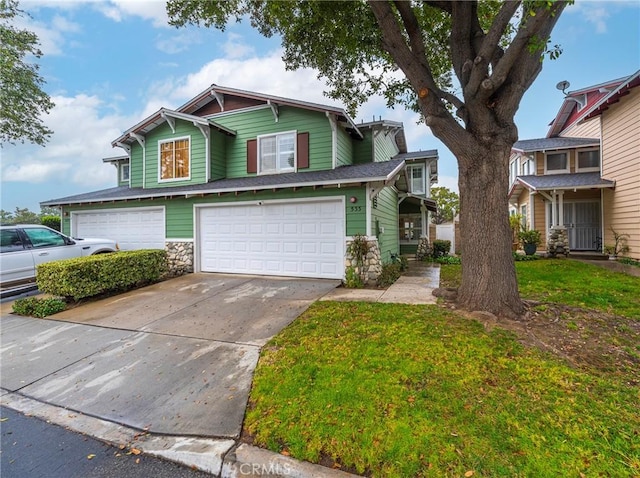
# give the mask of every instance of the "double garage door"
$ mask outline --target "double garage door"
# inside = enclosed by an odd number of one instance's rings
[[[229,205],[210,205],[198,207],[196,215],[197,223],[197,251],[201,271],[323,278],[342,278],[344,269],[345,227],[344,203],[342,197],[294,202],[289,201],[257,202]]]
[[[345,228],[344,198],[330,198],[296,201],[276,201],[197,206],[195,215],[196,225],[196,269],[205,272],[216,272],[322,278],[342,278],[344,270]],[[72,212],[72,236],[77,237],[98,237],[116,240],[122,250],[153,248],[164,249],[166,236],[165,229],[165,211],[163,207],[155,208],[133,208]]]

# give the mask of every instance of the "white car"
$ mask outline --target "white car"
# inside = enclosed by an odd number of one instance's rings
[[[41,263],[102,253],[114,252],[119,249],[116,242],[108,239],[86,239],[72,238],[45,226],[39,225],[9,225],[0,227],[0,286],[4,288],[35,280],[37,266]]]

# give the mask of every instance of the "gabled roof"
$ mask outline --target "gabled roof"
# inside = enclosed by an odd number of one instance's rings
[[[331,170],[313,171],[224,179],[203,184],[179,186],[168,188],[131,188],[127,186],[113,188],[41,202],[42,206],[56,206],[86,203],[95,203],[156,198],[183,197],[190,197],[196,195],[230,193],[300,187],[348,185],[347,184],[374,182],[391,182],[401,172],[405,164],[403,158],[394,160],[339,167]]]
[[[362,122],[357,126],[361,130],[368,128],[374,129],[379,128],[386,129],[394,132],[394,139],[401,154],[407,152],[407,147],[403,124],[402,122],[381,119],[377,121],[374,118],[374,121],[368,122]]]
[[[127,130],[119,137],[111,143],[113,147],[119,146],[122,144],[129,144],[136,141],[135,135],[145,135],[160,125],[173,119],[178,119],[191,122],[195,125],[207,126],[212,127],[230,136],[235,136],[236,132],[212,121],[201,117],[183,113],[165,108],[159,108],[161,109],[146,118],[131,128]]]
[[[292,106],[314,111],[334,114],[341,120],[347,124],[349,129],[357,136],[361,138],[363,136],[353,121],[342,108],[287,98],[244,90],[226,87],[213,84],[212,85],[181,106],[177,111],[189,114],[194,113],[210,103],[215,102],[219,105],[221,111],[225,111],[224,102],[225,95],[254,100],[275,107],[282,105],[285,106]]]
[[[601,106],[606,105],[619,100],[620,95],[616,93],[627,88],[624,93],[634,86],[637,86],[637,82],[632,87],[631,84],[638,79],[639,71],[627,77],[618,79],[595,85],[567,93],[563,103],[558,113],[552,122],[548,132],[547,137],[555,137],[572,125],[590,118],[594,116],[593,112],[598,110]]]
[[[569,149],[583,147],[596,146],[600,146],[600,140],[595,138],[582,138],[560,137],[556,137],[552,138],[542,138],[516,141],[511,149],[518,152],[527,153],[541,151]]]
[[[615,187],[615,181],[606,180],[601,177],[599,172],[587,172],[585,173],[559,174],[551,175],[532,175],[518,176],[511,187],[509,193],[510,198],[519,196],[521,192],[525,189],[532,191],[575,190],[611,188]]]
[[[621,100],[620,98],[628,94],[631,89],[640,85],[640,70],[629,77],[613,91],[590,109],[584,116],[583,121],[599,115],[609,107],[609,105],[616,103]]]

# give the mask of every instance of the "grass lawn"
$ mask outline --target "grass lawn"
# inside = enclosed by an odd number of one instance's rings
[[[318,302],[264,348],[256,373],[244,427],[254,444],[303,460],[335,466],[348,471],[375,477],[452,476],[616,476],[640,476],[640,390],[637,381],[625,381],[627,368],[615,373],[592,373],[538,348],[523,345],[516,335],[497,326],[488,332],[482,324],[441,306],[414,306],[397,304]],[[624,312],[630,318],[640,310],[639,279],[627,282],[626,278],[570,261],[541,261],[517,264],[523,296]],[[640,323],[626,319],[635,329],[620,330],[620,334],[635,337],[635,353],[640,353]],[[565,279],[563,289],[556,289],[557,275],[569,272],[589,277]],[[588,296],[587,290],[607,284],[607,295]],[[442,269],[447,280],[455,280],[455,267]],[[555,285],[547,292],[544,283]]]

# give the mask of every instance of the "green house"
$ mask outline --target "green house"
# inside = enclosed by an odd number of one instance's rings
[[[122,249],[166,248],[174,274],[196,271],[343,279],[349,241],[357,234],[365,235],[373,248],[366,265],[370,277],[375,277],[381,266],[403,251],[415,252],[420,242],[428,242],[428,213],[436,208],[429,195],[431,185],[437,178],[437,150],[408,152],[402,123],[382,120],[357,124],[340,108],[212,85],[176,110],[163,108],[126,130],[111,143],[125,152],[120,156],[102,159],[117,168],[117,187],[48,201],[40,205],[61,207],[63,231],[75,237],[104,237],[116,239]]]

